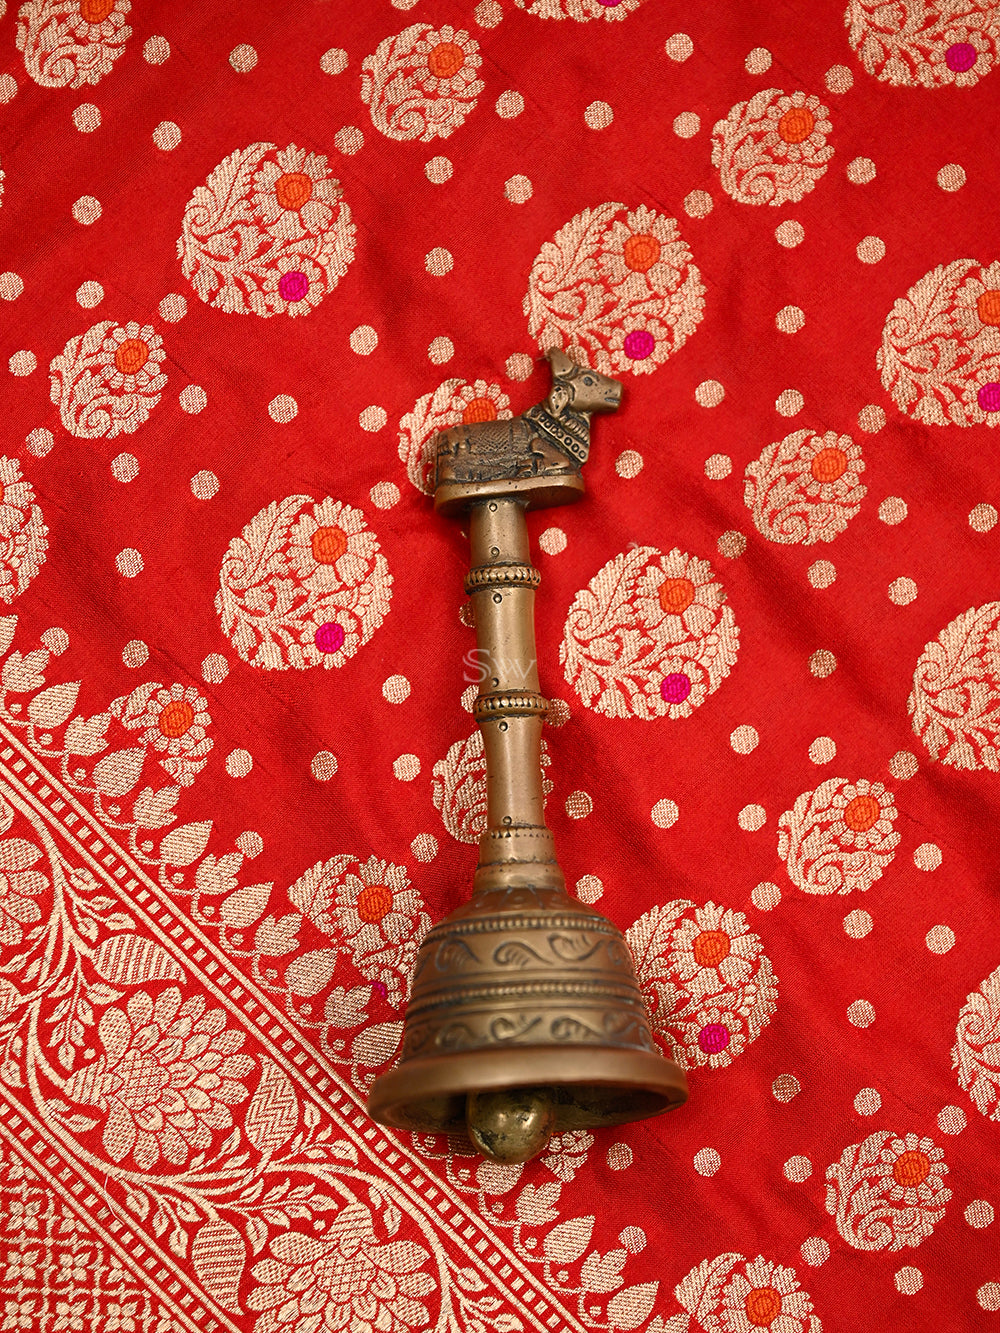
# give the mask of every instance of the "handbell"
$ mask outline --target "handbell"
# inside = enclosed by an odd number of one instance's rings
[[[465,583],[473,608],[480,662],[488,673],[473,710],[483,735],[487,775],[487,817],[471,899],[428,932],[417,954],[399,1064],[372,1086],[367,1109],[378,1122],[414,1131],[467,1134],[479,1151],[497,1162],[525,1162],[542,1151],[552,1134],[649,1118],[685,1102],[686,1076],[654,1043],[628,947],[621,932],[597,910],[568,896],[543,811],[541,731],[548,704],[540,692],[533,625],[534,597],[541,577],[530,561],[525,511],[579,500],[585,489],[580,469],[588,456],[590,415],[618,409],[622,385],[551,351],[552,387],[547,399],[513,420],[477,422],[452,428],[436,437],[436,510],[447,515],[469,515],[472,566]]]

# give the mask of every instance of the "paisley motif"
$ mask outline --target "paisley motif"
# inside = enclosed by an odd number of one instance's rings
[[[845,16],[849,41],[869,74],[894,86],[937,88],[949,86],[971,87],[994,68],[1000,58],[1000,21],[996,5],[988,0],[963,0],[959,5],[952,0],[898,0],[890,5],[881,0],[850,0]]]
[[[791,811],[784,811],[778,822],[778,855],[785,861],[790,880],[805,892],[816,894],[846,893],[868,890],[882,875],[892,860],[901,837],[893,825],[897,815],[892,796],[882,785],[862,778],[853,783],[841,778],[830,778],[814,790],[800,795]]]
[[[997,425],[1000,420],[1000,260],[982,266],[974,259],[960,259],[934,269],[914,284],[903,298],[897,299],[885,323],[877,364],[883,384],[901,410],[915,420],[932,425]]]
[[[705,287],[674,219],[642,206],[630,211],[623,203],[607,202],[577,215],[544,244],[534,262],[523,306],[531,332],[543,352],[555,346],[604,374],[652,372],[685,343],[703,319]]]
[[[821,436],[810,430],[799,430],[768,446],[747,468],[743,497],[759,532],[769,540],[780,543],[809,545],[821,540],[829,542],[846,529],[848,523],[858,512],[866,490],[859,478],[865,467],[859,446],[848,436],[829,431]]]
[[[709,563],[675,549],[665,556],[653,547],[642,546],[623,553],[608,563],[575,598],[567,618],[560,655],[566,678],[586,705],[606,717],[687,717],[717,689],[735,664],[739,648],[739,634],[732,611]]]
[[[747,102],[738,103],[713,128],[712,162],[720,171],[720,182],[725,192],[740,203],[780,205],[801,200],[825,173],[835,150],[826,142],[832,128],[827,108],[814,96],[799,92],[787,95],[773,88],[762,90]]]
[[[952,1051],[952,1067],[956,1070],[959,1083],[968,1094],[981,1114],[994,1121],[1000,1121],[1000,967],[985,979],[977,990],[969,994],[961,1011],[956,1031],[956,1041]]]
[[[196,188],[186,208],[177,247],[184,274],[202,301],[228,313],[253,313],[263,318],[285,313],[291,317],[307,314],[340,282],[354,257],[356,232],[348,205],[342,200],[340,186],[329,170],[326,157],[291,145],[281,151],[272,143],[261,142],[233,152],[211,172],[205,184]]]
[[[267,670],[342,666],[368,641],[388,613],[392,580],[377,540],[360,511],[329,497],[316,504],[310,496],[294,495],[265,507],[230,544],[224,559],[215,603],[223,628],[241,657],[252,665]]]
[[[1000,771],[1000,601],[970,609],[950,622],[936,639],[926,645],[916,666],[908,707],[914,731],[934,759],[960,769]]]

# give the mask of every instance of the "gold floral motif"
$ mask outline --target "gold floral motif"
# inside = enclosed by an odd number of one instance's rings
[[[179,786],[190,786],[207,761],[214,742],[205,734],[211,723],[207,702],[199,693],[196,687],[175,683],[165,688],[157,682],[150,682],[138,687],[131,694],[111,702],[110,711],[119,717],[125,729],[142,731],[141,742],[156,751],[163,768]]]
[[[773,88],[759,91],[750,101],[736,104],[713,128],[712,162],[720,171],[720,182],[727,193],[738,202],[757,205],[768,204],[775,206],[801,200],[825,173],[834,150],[826,141],[832,129],[828,110],[816,96],[797,91],[789,95]]]
[[[399,457],[405,465],[409,480],[421,492],[428,495],[433,494],[436,454],[431,445],[438,433],[453,426],[493,420],[506,420],[512,417],[509,398],[497,383],[480,379],[470,383],[453,378],[443,382],[431,393],[422,396],[411,411],[403,416],[399,424]]]
[[[880,878],[892,860],[901,837],[893,825],[898,816],[891,793],[881,784],[861,777],[854,783],[835,776],[797,799],[792,810],[783,812],[778,822],[778,853],[785,862],[791,881],[806,892],[816,894],[847,893],[867,890]]]
[[[982,266],[975,259],[962,258],[929,271],[910,288],[905,297],[898,298],[886,319],[876,362],[883,384],[901,410],[915,420],[928,424],[968,426],[1000,424],[1000,260]]]
[[[32,487],[22,476],[20,465],[15,459],[3,456],[0,460],[0,600],[10,602],[25,590],[45,561],[48,546],[46,526]]]
[[[159,402],[168,379],[161,369],[166,355],[160,338],[151,326],[132,321],[123,326],[106,320],[89,328],[84,334],[68,340],[62,353],[50,362],[50,398],[58,405],[63,426],[78,439],[112,438],[121,433],[134,433],[146,420]]]
[[[241,1080],[256,1069],[252,1056],[237,1053],[245,1040],[244,1032],[226,1027],[226,1014],[220,1009],[207,1010],[202,996],[184,999],[180,990],[171,986],[155,997],[140,989],[132,994],[124,1008],[108,1007],[97,1029],[103,1052],[69,1079],[66,1095],[77,1104],[97,1106],[106,1114],[102,1135],[103,1147],[113,1161],[120,1162],[130,1154],[139,1170],[149,1170],[162,1159],[173,1166],[184,1165],[194,1151],[203,1151],[212,1146],[212,1132],[233,1127],[231,1108],[247,1099],[248,1089]]]
[[[577,595],[568,613],[560,655],[566,678],[586,706],[603,715],[617,718],[636,717],[644,719],[687,717],[716,691],[735,665],[739,649],[739,633],[732,610],[708,562],[675,549],[664,555],[653,547],[637,546],[611,560]]]
[[[807,428],[790,434],[767,447],[747,468],[743,497],[759,533],[776,543],[809,545],[819,541],[831,542],[859,511],[866,489],[859,479],[865,468],[860,446],[849,437],[830,430],[821,435]]]
[[[298,1333],[403,1333],[431,1328],[431,1314],[421,1300],[434,1290],[435,1280],[424,1268],[431,1255],[410,1239],[378,1241],[371,1211],[358,1200],[343,1207],[320,1238],[292,1232],[277,1236],[271,1243],[270,1255],[251,1270],[258,1283],[247,1299],[249,1309],[263,1312],[254,1325],[255,1333],[273,1333],[292,1328]]]
[[[971,87],[996,66],[1000,41],[1000,21],[992,0],[962,0],[961,5],[942,0],[900,0],[888,6],[883,0],[849,0],[846,16],[850,42],[868,73],[893,86],[935,88],[948,86]]]
[[[568,18],[580,22],[601,19],[611,21],[623,19],[641,5],[644,0],[615,0],[614,4],[599,0],[515,0],[518,7],[539,18],[560,20]]]
[[[328,497],[317,503],[310,496],[294,495],[268,505],[230,543],[220,571],[220,587],[215,603],[224,628],[242,659],[265,670],[306,669],[321,665],[327,669],[344,665],[371,637],[389,610],[392,580],[375,534],[368,529],[361,511]]]
[[[577,214],[543,245],[533,265],[523,306],[531,332],[543,352],[557,347],[603,374],[650,373],[680,349],[697,328],[704,314],[704,285],[675,219],[642,206],[631,211],[623,203],[607,202]]]
[[[933,759],[958,769],[1000,771],[1000,602],[991,602],[970,609],[950,622],[937,637],[925,646],[915,668],[912,688],[907,705],[914,733],[919,737]]]
[[[749,930],[744,915],[710,902],[700,907],[687,900],[677,900],[647,911],[626,932],[655,1037],[684,1068],[725,1068],[755,1040],[776,1012],[777,980],[759,937]]]
[[[65,87],[76,89],[98,82],[111,72],[115,61],[123,54],[125,45],[133,31],[124,20],[132,8],[130,0],[83,0],[77,4],[67,4],[65,0],[28,0],[19,7],[16,45],[23,53],[26,72],[39,85],[50,88]]]
[[[477,75],[481,62],[478,43],[465,31],[446,25],[436,31],[426,24],[415,24],[396,35],[385,39],[363,62],[361,96],[369,108],[374,128],[390,139],[429,142],[436,137],[447,138],[461,125],[474,107],[484,85]]]
[[[850,1145],[827,1170],[826,1211],[835,1218],[838,1233],[855,1249],[897,1251],[922,1244],[943,1217],[952,1192],[943,1182],[948,1170],[942,1150],[930,1139],[911,1132],[900,1137],[880,1130],[858,1144]]]
[[[227,313],[298,317],[309,313],[342,280],[354,258],[356,231],[349,207],[324,155],[291,144],[281,150],[271,142],[258,142],[234,151],[215,167],[203,185],[196,187],[187,205],[177,246],[184,274],[201,300]]]
[[[952,1052],[952,1067],[956,1070],[959,1084],[968,1094],[979,1112],[993,1121],[1000,1121],[1000,1010],[1000,966],[967,997],[960,1014],[956,1030],[956,1040]]]
[[[316,235],[328,229],[334,222],[336,207],[342,196],[339,183],[328,171],[327,157],[291,145],[264,160],[253,180],[253,204],[255,212],[270,234],[283,240],[295,242],[310,234]]]
[[[815,1313],[811,1298],[800,1286],[795,1271],[759,1255],[751,1261],[738,1253],[726,1253],[696,1265],[675,1288],[675,1296],[682,1307],[690,1313],[696,1327],[704,1333],[755,1333],[758,1328],[772,1333],[822,1333],[822,1323]]]
[[[16,946],[22,942],[25,927],[40,921],[42,913],[36,898],[49,887],[49,878],[39,870],[33,868],[42,857],[41,849],[21,837],[0,838],[0,946]],[[9,805],[3,802],[0,806],[0,829],[6,833],[13,821],[14,813]],[[4,978],[4,992],[0,992],[0,1013],[6,1008],[5,993],[9,1000],[14,987]]]

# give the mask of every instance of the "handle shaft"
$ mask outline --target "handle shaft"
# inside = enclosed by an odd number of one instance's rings
[[[534,630],[534,597],[541,576],[531,564],[524,503],[515,498],[499,497],[474,504],[470,511],[471,570],[465,583],[473,604],[480,666],[486,673],[474,711],[483,735],[487,775],[487,828],[480,841],[480,860],[475,889],[563,885],[563,877],[556,862],[553,838],[545,824],[541,763],[541,733],[547,702],[540,692]]]

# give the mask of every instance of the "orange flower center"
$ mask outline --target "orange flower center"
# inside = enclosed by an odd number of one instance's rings
[[[905,1187],[914,1187],[920,1185],[930,1175],[931,1163],[927,1154],[918,1150],[911,1150],[902,1153],[893,1165],[893,1176],[898,1185]]]
[[[879,803],[875,798],[867,794],[859,794],[848,803],[844,811],[844,820],[848,828],[855,832],[863,832],[868,830],[876,823],[880,816],[881,810]]]
[[[79,13],[86,22],[93,24],[100,24],[110,15],[114,8],[114,0],[81,0]]]
[[[495,403],[487,396],[472,399],[464,409],[462,418],[463,424],[473,424],[496,420],[498,415]]]
[[[343,556],[347,549],[348,543],[347,535],[340,527],[334,526],[318,527],[312,536],[311,543],[312,554],[318,564],[333,565]]]
[[[745,1299],[745,1309],[748,1322],[757,1327],[769,1327],[781,1312],[782,1298],[779,1292],[772,1287],[755,1288],[748,1293]]]
[[[659,239],[650,234],[634,234],[629,236],[624,245],[623,252],[624,260],[627,267],[636,272],[645,273],[659,260],[661,252],[661,245]]]
[[[815,117],[810,109],[803,107],[792,107],[781,116],[778,125],[778,132],[781,139],[788,144],[799,144],[809,137],[815,127]]]
[[[658,600],[663,611],[667,614],[680,615],[690,607],[694,600],[695,591],[693,583],[688,578],[666,578],[658,589]]]
[[[987,290],[980,295],[977,301],[977,312],[980,320],[983,324],[995,326],[1000,325],[1000,290]]]
[[[365,887],[359,896],[356,903],[356,909],[359,917],[364,923],[375,924],[381,921],[392,908],[393,900],[392,892],[387,886],[380,884]]]
[[[149,348],[146,342],[138,338],[130,338],[120,344],[115,353],[114,359],[116,367],[121,373],[131,375],[137,373],[149,359]]]
[[[435,46],[428,55],[428,68],[434,77],[440,79],[452,79],[465,64],[465,54],[460,46],[452,42],[442,42]]]
[[[718,930],[708,930],[700,933],[693,942],[692,948],[695,960],[702,967],[717,967],[731,952],[731,939],[725,932]]]
[[[313,190],[313,181],[307,174],[300,172],[284,173],[275,183],[275,195],[280,206],[285,209],[291,211],[300,209],[311,197]]]
[[[195,714],[192,706],[187,700],[173,700],[164,707],[160,714],[158,721],[158,729],[165,738],[174,739],[181,737],[188,731],[194,722]]]
[[[813,477],[818,483],[830,483],[839,479],[847,469],[848,463],[847,455],[843,450],[833,447],[828,447],[819,451],[814,457],[811,463],[810,470]]]

